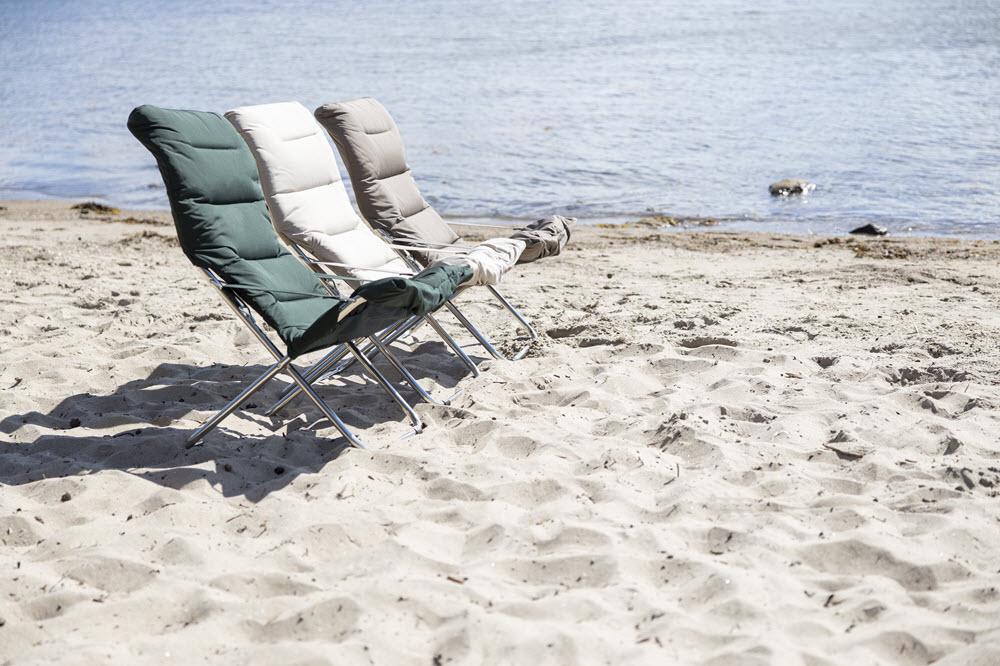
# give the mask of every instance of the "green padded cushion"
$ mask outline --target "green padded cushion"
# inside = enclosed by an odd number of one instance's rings
[[[342,300],[331,298],[315,274],[288,252],[280,243],[272,227],[259,183],[256,165],[246,144],[230,123],[216,113],[171,110],[145,105],[134,109],[128,120],[128,128],[155,157],[164,181],[181,247],[194,265],[214,271],[226,282],[261,287],[240,290],[240,295],[276,332],[293,356],[333,344],[335,340],[313,340],[305,350],[297,342],[322,315],[342,307]]]
[[[367,302],[352,312],[339,323],[335,323],[338,312],[333,311],[319,320],[303,337],[307,341],[313,335],[318,335],[332,326],[337,326],[338,335],[345,340],[367,336],[394,323],[404,316],[411,315],[421,316],[435,310],[454,294],[459,285],[469,279],[474,271],[468,264],[455,265],[435,265],[410,278],[386,278],[363,284],[351,296],[365,298]]]

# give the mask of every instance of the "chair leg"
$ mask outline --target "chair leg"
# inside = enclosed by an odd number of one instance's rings
[[[375,381],[381,385],[384,389],[403,411],[410,421],[415,431],[419,432],[423,430],[423,424],[419,416],[405,400],[383,374],[368,358],[354,342],[348,342],[347,345],[365,371],[369,373]]]
[[[346,346],[342,345],[325,356],[303,375],[307,382],[312,385],[330,376],[339,375],[357,360],[352,356],[345,360],[344,357],[350,353]],[[277,402],[266,411],[265,415],[269,417],[273,416],[301,394],[301,389],[297,384],[293,384],[282,395]],[[386,329],[391,332],[387,338],[387,343],[394,341],[408,330],[414,329],[413,318],[396,324]],[[378,351],[369,343],[363,350],[366,355],[373,350]],[[331,368],[336,362],[341,362],[335,368]]]
[[[312,385],[329,376],[340,374],[356,361],[355,357],[344,358],[348,353],[347,347],[338,347],[306,372],[303,376]],[[479,376],[479,370],[476,364],[453,338],[432,315],[428,314],[424,319],[468,368],[474,377]],[[395,325],[383,332],[385,338],[379,342],[386,348],[400,337],[415,330],[424,321],[411,318]],[[285,407],[301,393],[301,389],[296,384],[286,390],[275,404],[264,413],[270,418]],[[381,353],[382,349],[370,343],[361,349],[366,356]],[[447,404],[459,393],[456,393],[443,403]],[[331,366],[338,362],[341,363],[331,370]],[[405,369],[399,373],[405,378]],[[413,387],[419,393],[424,389]],[[438,402],[430,397],[429,402]],[[390,363],[394,361],[398,363],[398,359],[393,358]]]
[[[446,306],[452,314],[476,339],[479,343],[490,355],[499,360],[505,360],[512,361],[519,360],[525,356],[529,350],[531,342],[538,338],[537,333],[524,316],[492,285],[487,285],[488,289],[515,318],[527,332],[529,343],[512,356],[508,357],[495,348],[491,341],[451,302],[447,302]]]
[[[532,325],[520,311],[493,285],[487,285],[487,288],[518,321],[528,334],[529,339],[534,340],[538,339],[538,335]]]
[[[519,360],[524,357],[529,350],[532,342],[538,339],[538,334],[530,323],[518,309],[493,285],[487,285],[487,288],[514,317],[526,331],[528,335],[528,343],[512,357],[512,360]]]
[[[220,295],[236,316],[244,322],[261,343],[277,361],[276,365],[271,367],[265,375],[258,379],[242,394],[232,401],[205,426],[214,427],[223,418],[234,410],[236,405],[282,370],[286,371],[300,388],[351,444],[359,448],[364,448],[362,444],[337,415],[315,392],[309,383],[291,363],[291,359],[287,354],[283,355],[267,335],[255,322],[248,306],[222,287],[219,279],[209,269],[203,269],[206,276],[219,290]],[[208,429],[203,427],[190,438],[190,442],[197,442]]]
[[[315,383],[333,364],[339,361],[350,352],[345,346],[339,345],[303,374],[303,377],[311,384]],[[301,389],[294,382],[282,395],[277,402],[264,412],[265,416],[272,417],[301,393]]]
[[[242,403],[271,379],[289,366],[291,359],[286,356],[273,365],[269,367],[267,371],[255,380],[212,417],[193,432],[186,440],[186,448],[191,448],[204,438],[207,433],[214,428],[224,419],[237,409]]]
[[[469,369],[473,377],[478,377],[480,373],[478,367],[475,363],[466,353],[450,334],[448,334],[436,319],[432,315],[428,314],[425,318],[428,323],[442,339],[463,362]]]
[[[355,447],[363,449],[365,448],[361,442],[350,430],[347,426],[340,418],[322,399],[314,390],[297,369],[290,365],[287,365],[287,372],[306,395],[320,410],[323,414],[337,429],[348,442]]]
[[[510,360],[495,348],[491,342],[451,301],[446,303],[446,307],[459,322],[464,327],[474,336],[479,343],[490,355],[499,360]]]
[[[403,378],[410,387],[426,402],[439,405],[444,404],[450,404],[450,399],[444,402],[436,400],[429,393],[409,371],[379,339],[375,334],[369,338],[382,355]]]

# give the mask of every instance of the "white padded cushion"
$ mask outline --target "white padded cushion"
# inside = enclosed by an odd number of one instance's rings
[[[275,226],[281,236],[303,248],[319,260],[364,267],[357,270],[332,267],[337,274],[368,279],[373,279],[411,272],[405,263],[355,212],[341,179],[335,155],[322,129],[308,110],[297,101],[241,107],[226,112],[225,116],[236,128],[249,146],[256,161],[263,191]]]

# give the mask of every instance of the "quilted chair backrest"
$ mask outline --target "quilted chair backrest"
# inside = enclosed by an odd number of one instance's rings
[[[346,102],[327,104],[316,109],[315,117],[331,135],[346,165],[361,213],[373,226],[386,232],[395,239],[409,243],[433,245],[455,243],[459,238],[436,211],[425,200],[419,191],[406,161],[405,148],[398,128],[386,109],[375,99],[364,98]],[[416,256],[426,259],[434,255],[417,252]]]
[[[181,247],[194,265],[210,269],[228,283],[245,286],[238,293],[273,328],[290,349],[302,353],[302,335],[322,317],[341,307],[341,301],[330,297],[318,277],[283,247],[272,226],[258,179],[257,168],[247,146],[231,124],[216,113],[174,110],[145,105],[132,110],[127,127],[155,157],[164,181]],[[314,340],[309,346],[322,343]]]
[[[294,101],[241,107],[226,112],[225,116],[241,134],[256,161],[262,187],[275,227],[282,236],[306,250],[319,260],[361,267],[357,269],[332,267],[337,274],[371,280],[386,277],[393,273],[409,273],[407,265],[355,212],[342,181],[334,152],[323,130],[304,106]]]

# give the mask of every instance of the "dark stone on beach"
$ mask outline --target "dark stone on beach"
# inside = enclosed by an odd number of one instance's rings
[[[66,492],[61,496],[60,501],[63,502],[67,502],[71,500],[72,498],[70,493]]]
[[[887,228],[870,223],[854,229],[849,232],[851,234],[861,235],[880,236],[886,235],[888,232]]]
[[[834,365],[839,361],[838,357],[821,357],[814,357],[813,359],[821,368],[826,369]]]
[[[81,426],[81,420],[75,417],[70,420],[69,424],[69,428],[77,428]]]
[[[816,185],[808,181],[801,179],[785,179],[772,183],[769,187],[769,191],[772,196],[785,196],[807,194],[815,189]]]

